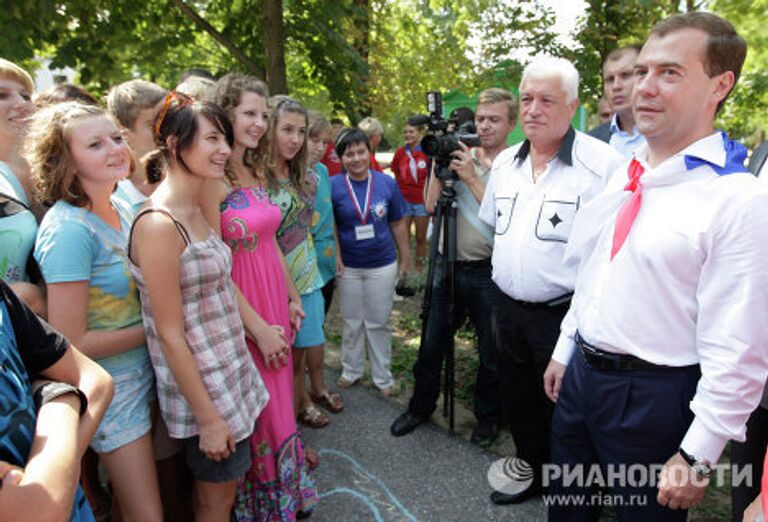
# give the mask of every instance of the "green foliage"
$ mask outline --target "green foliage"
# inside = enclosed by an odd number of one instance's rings
[[[728,131],[730,135],[739,139],[753,147],[766,139],[766,121],[768,121],[768,35],[765,31],[763,14],[768,10],[768,0],[714,0],[707,5],[711,10],[729,20],[748,44],[748,53],[740,80],[718,118],[718,126]]]
[[[595,107],[597,101],[602,95],[602,64],[609,53],[620,46],[635,43],[643,44],[651,26],[670,14],[677,12],[678,8],[675,2],[655,0],[589,0],[587,9],[580,19],[573,38],[581,45],[577,49],[566,51],[564,55],[573,60],[581,76],[581,102],[593,102]]]

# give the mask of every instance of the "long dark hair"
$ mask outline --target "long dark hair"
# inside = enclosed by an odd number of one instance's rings
[[[174,160],[189,171],[189,167],[181,156],[181,152],[191,147],[195,140],[198,130],[198,116],[203,116],[221,132],[225,135],[226,140],[230,147],[234,144],[233,128],[225,111],[213,103],[205,101],[196,101],[185,95],[171,91],[166,97],[163,108],[159,113],[155,122],[154,128],[155,142],[159,148],[147,155],[145,168],[149,182],[154,184],[161,179],[164,168]],[[167,145],[169,137],[176,137],[176,144],[173,151]]]

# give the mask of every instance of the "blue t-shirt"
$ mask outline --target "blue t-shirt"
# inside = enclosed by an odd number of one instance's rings
[[[25,307],[5,283],[0,283],[0,459],[22,468],[26,466],[32,446],[37,419],[31,388],[31,377],[54,365],[64,354],[68,348],[67,341]],[[81,489],[77,487],[70,521],[75,522],[87,522],[95,520]],[[22,346],[18,346],[18,338],[23,341]]]
[[[39,228],[34,254],[47,284],[88,280],[89,284],[89,295],[87,325],[87,330],[117,330],[142,324],[141,307],[137,287],[128,267],[126,253],[127,242],[131,224],[131,211],[123,203],[113,196],[111,200],[120,217],[121,231],[113,228],[87,209],[74,206],[64,201],[57,201],[45,216]],[[149,364],[149,357],[145,345],[119,354],[98,359],[98,363],[113,375],[123,368],[140,364]]]
[[[34,245],[37,228],[37,222],[33,214],[28,208],[28,202],[23,188],[8,165],[0,161],[0,278],[9,283],[21,281],[29,281],[29,277],[25,270]],[[8,198],[13,198],[24,204],[20,204]]]
[[[380,268],[396,261],[397,256],[390,224],[401,219],[404,213],[405,201],[394,179],[382,173],[370,170],[371,187],[370,208],[365,216],[367,224],[373,225],[373,237],[357,240],[356,227],[363,225],[348,189],[347,180],[348,178],[362,212],[365,212],[366,191],[368,187],[368,180],[356,181],[344,175],[333,176],[331,180],[333,206],[343,263],[351,268]]]
[[[323,164],[318,162],[313,168],[317,174],[318,182],[311,232],[313,237],[318,266],[324,285],[335,278],[336,272],[335,260],[336,252],[336,246],[333,233],[334,225],[333,205],[331,199],[331,192],[330,181],[327,167]]]

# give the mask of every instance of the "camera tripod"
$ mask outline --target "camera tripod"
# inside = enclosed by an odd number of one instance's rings
[[[453,328],[453,317],[455,310],[455,273],[457,228],[456,223],[457,210],[456,193],[453,187],[456,176],[445,166],[437,164],[436,169],[437,178],[442,180],[443,187],[435,208],[433,229],[430,241],[428,270],[426,284],[420,317],[422,321],[421,336],[421,344],[425,342],[430,311],[435,274],[435,267],[439,251],[440,241],[442,236],[442,254],[441,258],[443,285],[447,293],[447,301],[446,314]],[[449,343],[445,350],[443,394],[443,417],[448,419],[450,432],[454,434],[455,412],[455,352],[454,335],[451,334]]]

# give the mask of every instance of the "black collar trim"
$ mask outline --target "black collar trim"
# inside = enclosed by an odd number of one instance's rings
[[[575,130],[571,125],[563,139],[556,155],[563,163],[569,166],[573,166],[572,151],[575,138]],[[531,143],[527,138],[516,152],[515,158],[517,161],[522,162],[526,159],[530,152]]]

